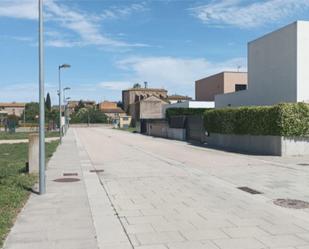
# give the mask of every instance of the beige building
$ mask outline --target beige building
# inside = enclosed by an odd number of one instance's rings
[[[149,117],[151,111],[155,117],[159,115],[158,111],[161,107],[159,108],[158,106],[165,102],[164,99],[167,99],[167,90],[163,89],[145,88],[130,88],[130,89],[122,91],[122,99],[124,110],[128,115],[132,116],[132,124],[135,125],[137,124],[135,123],[141,119],[145,118],[145,116]],[[154,107],[153,111],[149,110]],[[147,99],[146,103],[143,101]],[[149,98],[153,96],[155,98]]]
[[[123,128],[126,129],[130,127],[132,118],[131,116],[123,115],[125,116],[121,116],[119,119],[119,128]]]
[[[210,76],[203,79],[197,80],[195,83],[195,97],[197,101],[215,101],[215,95],[229,93],[243,90],[247,90],[248,76],[246,72],[221,72],[221,73]]]
[[[122,100],[124,107],[124,111],[129,114],[130,114],[130,106],[138,102],[151,96],[154,96],[160,99],[166,99],[167,97],[167,90],[163,89],[145,88],[129,88],[131,89],[123,90],[122,93]]]
[[[13,102],[11,103],[0,103],[0,109],[1,113],[6,113],[8,115],[14,115],[20,117],[21,117],[25,109],[26,104],[24,103],[19,103]]]

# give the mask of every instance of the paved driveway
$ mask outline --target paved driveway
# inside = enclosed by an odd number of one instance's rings
[[[309,162],[308,158],[284,158],[249,156],[224,152],[193,146],[186,143],[149,137],[105,128],[75,128],[75,135],[86,152],[93,167],[97,169],[104,169],[104,173],[98,173],[103,186],[132,247],[139,249],[197,249],[201,248],[214,249],[252,249],[257,248],[304,249],[309,248],[309,214],[307,209],[299,210],[283,208],[273,205],[273,198],[288,198],[305,200],[309,201],[309,167],[304,165]],[[252,195],[236,188],[246,186],[264,193],[260,195]],[[130,248],[126,246],[116,248]]]

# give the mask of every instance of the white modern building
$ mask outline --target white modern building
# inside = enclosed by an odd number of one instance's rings
[[[216,108],[231,106],[266,105],[271,105],[283,102],[309,102],[309,21],[298,21],[253,41],[248,44],[248,90],[228,94],[216,95],[215,100],[215,104]]]

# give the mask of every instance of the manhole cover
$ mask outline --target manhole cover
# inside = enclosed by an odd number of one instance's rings
[[[91,173],[101,173],[105,171],[102,169],[101,170],[99,169],[97,170],[90,170]]]
[[[275,204],[282,207],[297,209],[302,209],[309,208],[309,203],[304,201],[299,200],[287,199],[278,199],[274,201],[274,205]]]
[[[248,187],[239,187],[237,188],[248,193],[253,194],[262,194],[262,193],[256,190],[252,189]]]
[[[309,163],[300,163],[297,165],[304,166],[309,166]]]
[[[63,173],[63,176],[78,176],[78,173]]]
[[[56,182],[66,183],[69,182],[76,182],[81,180],[77,178],[59,178],[54,180]]]

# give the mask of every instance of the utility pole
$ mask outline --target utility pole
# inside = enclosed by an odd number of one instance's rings
[[[43,0],[39,0],[39,195],[45,194],[46,190],[45,169],[45,111],[44,90],[44,38],[43,40],[44,32],[43,7]]]

